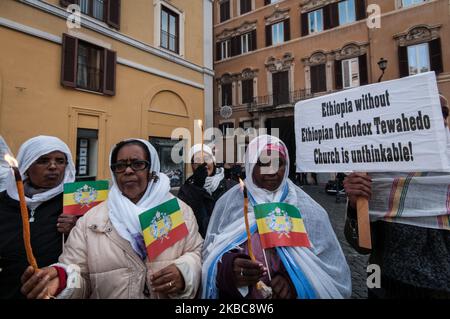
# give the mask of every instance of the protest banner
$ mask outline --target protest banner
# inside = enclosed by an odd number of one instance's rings
[[[347,172],[352,171],[375,172],[398,171],[406,172],[437,171],[450,171],[447,153],[447,141],[434,71],[409,77],[355,88],[299,102],[295,107],[295,125],[297,153],[297,172]]]

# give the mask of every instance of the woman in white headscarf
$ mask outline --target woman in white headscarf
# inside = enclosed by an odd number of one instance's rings
[[[205,240],[203,251],[204,264],[202,270],[202,298],[263,298],[261,291],[255,288],[257,282],[262,281],[272,288],[273,298],[348,298],[351,294],[351,282],[350,271],[340,246],[329,221],[326,211],[288,179],[289,165],[289,157],[287,147],[276,137],[264,135],[253,140],[248,146],[245,165],[247,177],[245,181],[249,196],[249,220],[253,250],[257,261],[253,263],[249,258],[248,247],[243,208],[244,198],[243,193],[239,185],[233,188],[219,200],[213,213]],[[256,204],[282,202],[295,206],[300,211],[311,244],[311,248],[301,247],[278,247],[274,249],[266,249],[267,265],[262,251],[253,209]],[[269,271],[273,280],[269,280]]]
[[[45,298],[48,294],[61,298],[110,298],[114,299],[173,298],[191,298],[195,296],[200,283],[201,267],[201,248],[203,241],[199,233],[193,212],[184,202],[177,200],[188,231],[187,236],[176,242],[150,261],[147,255],[139,219],[140,214],[173,198],[170,192],[170,182],[167,176],[160,172],[160,163],[156,150],[148,141],[137,139],[129,139],[114,146],[110,156],[110,165],[113,184],[107,201],[93,208],[78,221],[66,244],[64,254],[59,258],[60,263],[46,268],[39,277],[48,276],[40,284],[38,275],[24,274],[22,290],[30,298]]]
[[[75,181],[75,169],[70,150],[66,144],[56,137],[46,136],[38,136],[28,140],[20,147],[17,158],[24,185],[26,200],[30,216],[30,224],[31,242],[38,265],[46,265],[56,262],[62,251],[62,233],[68,235],[76,221],[76,216],[62,215],[63,207],[63,184]],[[18,194],[14,176],[11,169],[9,169],[6,182],[6,191],[0,193],[0,270],[0,299],[13,298],[25,298],[20,292],[20,277],[28,265],[23,243],[22,226]]]
[[[204,237],[207,229],[211,214],[218,199],[236,184],[236,182],[225,178],[224,169],[216,166],[216,160],[210,147],[203,144],[203,159],[202,156],[202,144],[196,144],[191,149],[189,153],[189,157],[194,175],[187,179],[183,186],[179,189],[178,197],[189,205],[193,210],[197,220],[200,234]]]

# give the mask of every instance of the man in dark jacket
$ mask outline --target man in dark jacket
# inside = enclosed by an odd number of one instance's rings
[[[203,144],[203,157],[202,159],[201,144],[193,146],[190,153],[191,163],[193,174],[184,184],[179,190],[178,197],[189,205],[193,210],[196,217],[199,228],[199,233],[205,237],[210,217],[213,211],[215,204],[220,197],[232,187],[237,184],[236,182],[225,178],[224,169],[216,167],[215,160],[212,150],[207,146]]]
[[[66,144],[54,137],[40,136],[31,139],[24,143],[20,149],[18,155],[19,169],[23,178],[26,199],[30,217],[29,221],[30,225],[31,245],[39,267],[55,263],[62,252],[62,234],[68,235],[70,231],[77,221],[75,216],[62,215],[63,205],[63,183],[68,182],[74,182],[75,170],[70,151]],[[26,297],[20,293],[21,282],[20,278],[28,266],[27,258],[24,246],[20,208],[16,186],[11,172],[8,178],[6,191],[0,193],[0,299],[21,299]]]

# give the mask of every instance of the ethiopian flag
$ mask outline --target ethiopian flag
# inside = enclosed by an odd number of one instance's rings
[[[67,214],[80,216],[85,214],[89,210],[107,199],[108,194],[109,182],[105,179],[100,181],[78,182],[64,184],[63,214]]]
[[[267,203],[254,206],[254,210],[262,246],[263,249],[281,246],[302,247],[311,247],[310,242],[299,210],[294,206],[284,203]]]
[[[183,215],[176,198],[170,200],[139,215],[139,218],[147,251],[149,261],[153,260],[158,256],[166,249],[170,247],[188,235],[188,230],[184,220]]]

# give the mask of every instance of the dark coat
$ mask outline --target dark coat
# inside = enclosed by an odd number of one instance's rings
[[[24,245],[22,227],[22,222],[19,203],[9,197],[6,192],[0,193],[0,299],[13,299],[26,298],[20,293],[21,284],[20,279],[28,264]],[[37,261],[39,267],[44,267],[57,262],[59,257],[62,252],[62,234],[57,231],[57,220],[63,209],[63,195],[61,194],[42,204],[35,210],[35,221],[30,223],[31,243],[34,255]]]
[[[191,176],[179,190],[178,197],[190,206],[194,212],[199,228],[199,232],[204,239],[205,237],[209,221],[214,208],[215,204],[219,198],[231,188],[237,184],[237,182],[230,180],[224,178],[220,183],[217,189],[211,195],[204,189],[193,184],[193,179]]]

